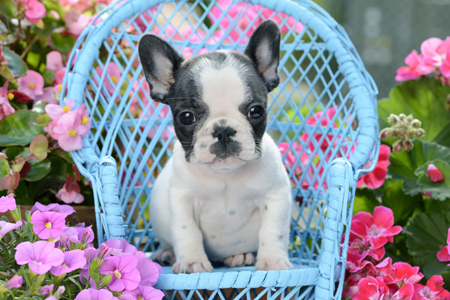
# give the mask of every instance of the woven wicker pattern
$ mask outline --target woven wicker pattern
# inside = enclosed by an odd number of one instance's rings
[[[92,119],[92,131],[83,141],[83,149],[71,153],[82,173],[92,182],[95,198],[99,240],[125,237],[144,251],[154,251],[158,245],[153,235],[149,215],[150,192],[155,179],[171,155],[174,137],[171,112],[168,107],[151,100],[137,55],[137,44],[141,35],[150,32],[167,40],[185,57],[218,49],[226,49],[243,52],[251,34],[264,19],[272,19],[278,23],[282,32],[280,73],[281,83],[269,96],[270,109],[268,131],[280,146],[287,170],[292,181],[293,207],[290,255],[296,270],[280,271],[254,272],[252,268],[216,268],[212,274],[171,274],[170,268],[166,268],[157,286],[166,291],[169,298],[195,299],[214,298],[228,299],[263,296],[269,299],[340,299],[344,270],[350,221],[356,180],[361,174],[371,171],[378,156],[378,122],[376,110],[376,87],[343,29],[325,12],[310,1],[269,0],[235,1],[184,1],[128,0],[110,5],[87,27],[79,38],[70,58],[63,88],[64,99],[74,99],[77,105],[86,104]],[[100,59],[100,53],[107,54],[107,59]]]

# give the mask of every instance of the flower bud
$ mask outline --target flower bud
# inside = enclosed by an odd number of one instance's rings
[[[65,287],[63,286],[59,286],[56,291],[54,295],[57,299],[58,298],[65,292]]]
[[[411,114],[406,117],[406,122],[411,123],[413,120],[413,115]]]
[[[414,146],[412,142],[410,141],[412,140],[406,140],[404,143],[404,148],[406,151],[410,151]]]
[[[406,115],[402,113],[399,115],[400,122],[401,121],[405,121],[406,117]]]
[[[430,164],[427,169],[427,173],[430,178],[431,182],[439,183],[443,183],[445,181],[444,177],[442,173],[434,164]]]
[[[420,128],[422,124],[421,121],[420,121],[416,119],[411,122],[411,126],[414,128]]]
[[[398,152],[402,150],[403,146],[402,140],[398,140],[394,142],[392,146],[392,147],[394,150],[394,151]]]
[[[63,233],[60,236],[59,245],[58,249],[59,248],[63,251],[65,251],[67,247],[69,240],[69,236],[67,234]]]
[[[52,292],[54,288],[54,285],[52,284],[50,285],[46,285],[42,287],[38,290],[38,293],[41,295],[46,295]]]
[[[398,116],[394,115],[395,114],[390,114],[390,116],[388,118],[388,122],[393,125],[395,125],[400,121]]]
[[[23,278],[21,276],[15,275],[5,284],[5,287],[7,290],[19,288],[22,286]]]
[[[97,257],[98,258],[102,259],[102,260],[109,256],[113,251],[113,249],[109,247],[104,243],[102,243],[99,249]]]
[[[417,131],[417,136],[420,137],[424,135],[425,134],[425,130],[421,128],[420,127]]]
[[[90,238],[93,234],[93,230],[89,227],[85,229],[84,230],[82,234],[81,241],[82,244],[87,244]]]

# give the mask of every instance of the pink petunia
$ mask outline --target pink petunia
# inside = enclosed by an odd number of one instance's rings
[[[432,182],[437,183],[441,183],[445,181],[444,177],[441,171],[433,164],[429,164],[427,169],[427,173],[431,181]]]
[[[109,291],[105,289],[95,290],[97,289],[90,288],[89,289],[83,290],[75,297],[75,300],[117,300],[117,298],[113,296],[113,294]]]
[[[12,211],[16,209],[16,204],[13,193],[0,197],[0,213],[3,213],[7,211]]]
[[[44,80],[41,74],[38,73],[32,70],[28,70],[28,72],[26,76],[18,78],[17,81],[19,85],[18,90],[23,93],[25,94],[32,99],[36,99],[37,96],[39,96],[43,95]]]
[[[35,211],[31,217],[31,222],[33,225],[33,229],[34,233],[38,235],[38,237],[42,239],[46,239],[51,238],[58,239],[66,227],[65,222],[66,214],[64,214],[53,212],[45,212]]]
[[[55,104],[50,104],[45,106],[45,110],[46,112],[52,120],[57,122],[62,116],[70,111],[72,111],[75,105],[75,103],[73,99],[68,99],[70,100],[67,100],[64,106],[62,106]]]
[[[55,72],[58,71],[63,68],[62,56],[60,52],[58,51],[50,51],[46,56],[46,67],[47,69]]]
[[[2,239],[4,235],[5,235],[9,232],[18,228],[21,226],[22,226],[22,221],[18,221],[15,223],[11,223],[4,221],[0,220],[0,240]]]
[[[40,295],[46,295],[52,292],[53,292],[54,286],[53,284],[49,284],[51,285],[46,285],[40,288],[38,291]]]
[[[50,269],[51,274],[55,276],[60,276],[67,273],[71,272],[75,270],[80,269],[86,264],[86,259],[84,256],[84,252],[81,250],[70,250],[72,251],[68,251],[64,252],[64,260],[60,265],[54,266]]]
[[[102,265],[98,271],[102,274],[106,274],[110,273],[113,277],[111,282],[108,285],[111,291],[119,292],[125,290],[133,290],[137,288],[141,279],[140,274],[137,268],[138,259],[131,255],[125,255],[121,256],[117,256],[109,257],[104,260]]]
[[[31,214],[38,210],[42,212],[55,212],[62,213],[68,215],[69,215],[76,212],[74,208],[72,206],[68,205],[62,205],[53,203],[48,205],[44,205],[38,202],[36,202],[30,211]]]
[[[434,71],[435,67],[428,64],[424,63],[423,56],[419,55],[415,49],[404,59],[407,66],[400,67],[397,71],[397,75],[395,78],[396,81],[414,80],[420,77],[420,76],[429,74]]]
[[[15,275],[3,286],[7,289],[7,290],[20,288],[22,285],[23,279],[21,276]]]
[[[25,0],[24,3],[26,8],[25,9],[25,16],[27,20],[31,23],[35,24],[45,16],[46,10],[45,6],[38,1],[36,0]]]
[[[377,163],[374,169],[371,173],[364,175],[358,179],[357,183],[357,187],[361,187],[365,184],[370,189],[376,189],[382,186],[386,178],[388,165],[390,165],[389,158],[391,151],[390,147],[386,145],[381,145],[379,150],[379,154]]]
[[[23,242],[16,247],[15,259],[17,264],[22,265],[27,264],[34,273],[39,274],[44,274],[49,271],[51,267],[59,265],[63,263],[64,259],[63,253],[59,248],[55,248],[55,244],[51,242],[42,241],[38,241],[33,243],[27,242]]]
[[[81,149],[83,144],[82,138],[87,135],[89,131],[76,111],[70,111],[62,116],[57,122],[56,127],[53,128],[53,138],[58,140],[58,143],[61,148],[66,151],[71,151]]]
[[[77,226],[73,227],[68,227],[64,230],[64,234],[68,236],[70,241],[71,242],[77,244],[81,242],[83,237],[83,233],[87,230],[89,230],[91,234],[89,236],[85,242],[87,245],[87,243],[91,243],[94,239],[94,237],[92,229],[92,225],[86,227]]]
[[[351,227],[351,232],[364,240],[367,240],[374,249],[377,249],[383,246],[389,241],[393,241],[393,236],[401,232],[402,228],[401,226],[394,226],[394,219],[392,210],[386,207],[380,206],[374,208],[373,216],[367,212],[360,212],[353,216]]]
[[[8,89],[9,81],[6,81],[3,87],[1,88],[0,93],[0,120],[9,115],[14,113],[15,109],[11,106],[10,101],[10,100],[15,96],[10,93],[8,93]]]
[[[123,256],[121,255],[137,252],[137,248],[127,242],[126,239],[119,240],[119,239],[112,238],[104,242],[109,247],[113,249],[112,253],[110,253],[114,256]]]
[[[159,275],[162,273],[162,269],[159,264],[155,263],[150,259],[146,257],[146,256],[143,252],[139,251],[132,254],[138,259],[137,268],[140,274],[141,280],[140,285],[145,286],[153,286],[157,283]]]
[[[124,291],[123,295],[130,295],[134,298],[132,299],[147,300],[159,300],[163,298],[165,294],[161,291],[154,288],[150,286],[145,286],[139,285],[135,290],[129,291],[128,290]]]
[[[59,199],[68,204],[72,203],[76,203],[78,204],[83,202],[84,201],[84,197],[80,192],[80,187],[75,179],[69,175],[64,185],[58,192],[56,196]]]

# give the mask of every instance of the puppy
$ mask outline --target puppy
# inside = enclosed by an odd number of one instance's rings
[[[227,51],[218,51],[200,55],[184,60],[168,43],[153,35],[144,35],[139,42],[139,57],[154,100],[169,105],[172,111],[175,131],[178,140],[175,144],[173,155],[155,182],[151,196],[150,213],[154,233],[163,248],[154,253],[153,259],[164,265],[173,265],[173,273],[211,272],[213,268],[210,261],[222,261],[231,267],[255,264],[256,270],[283,270],[293,267],[288,258],[289,235],[292,200],[289,180],[276,144],[266,132],[267,122],[267,94],[279,84],[278,68],[280,53],[280,30],[274,21],[265,21],[254,32],[243,54]]]

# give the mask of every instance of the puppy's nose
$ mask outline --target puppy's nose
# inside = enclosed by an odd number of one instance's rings
[[[214,130],[213,134],[212,134],[214,138],[218,138],[219,142],[224,146],[231,142],[231,137],[235,136],[236,132],[233,128],[229,127],[218,127],[218,128]]]

